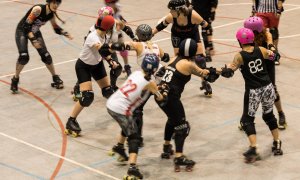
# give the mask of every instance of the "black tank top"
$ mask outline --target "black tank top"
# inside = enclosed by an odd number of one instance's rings
[[[266,66],[264,58],[258,46],[255,46],[253,52],[250,53],[245,51],[241,51],[240,53],[243,59],[243,64],[240,68],[240,69],[245,81],[245,88],[248,89],[254,89],[268,85],[271,81],[269,77],[268,73],[266,69]]]
[[[18,25],[18,28],[23,28],[24,24],[25,24],[26,20],[34,7],[39,6],[41,7],[41,11],[40,15],[36,18],[32,24],[32,26],[31,30],[33,33],[37,32],[42,25],[46,24],[46,22],[53,18],[54,14],[53,12],[50,12],[47,16],[46,11],[46,7],[47,5],[46,5],[39,4],[35,5],[31,8],[29,10],[26,14],[21,20]]]
[[[182,36],[187,36],[187,34],[191,34],[192,37],[195,33],[199,32],[198,31],[198,25],[194,24],[192,24],[191,20],[192,14],[192,10],[190,10],[188,16],[187,14],[187,18],[188,22],[187,25],[183,26],[180,26],[177,21],[177,18],[173,18],[173,24],[171,30],[172,34],[175,36],[181,37]]]
[[[176,64],[181,60],[182,60],[182,57],[177,57],[172,63],[167,66],[165,74],[163,78],[162,77],[162,82],[166,83],[168,84],[170,88],[170,93],[168,94],[174,94],[179,96],[180,97],[184,89],[186,83],[190,81],[191,77],[191,75],[185,75],[179,72],[176,68]]]

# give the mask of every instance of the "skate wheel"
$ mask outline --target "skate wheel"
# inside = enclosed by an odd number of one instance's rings
[[[108,154],[110,156],[114,156],[115,154],[115,152],[111,151],[109,151]]]
[[[71,132],[67,129],[65,129],[64,133],[67,135],[71,134]]]
[[[238,127],[238,129],[242,131],[243,130],[240,124]]]
[[[180,166],[175,166],[175,170],[174,168],[175,172],[180,172]]]
[[[77,137],[79,136],[79,133],[72,131],[72,137],[76,138]]]
[[[125,175],[123,178],[123,180],[138,180],[139,178],[133,176]]]
[[[117,160],[119,162],[123,162],[127,161],[124,157],[120,156],[119,156]]]
[[[205,87],[200,87],[200,90],[203,90],[204,88]]]
[[[184,169],[188,172],[194,171],[193,170],[193,166],[186,166],[186,169]]]
[[[73,101],[77,102],[78,100],[78,98],[74,96],[72,97]]]
[[[53,83],[51,83],[51,87],[55,87],[55,84]]]

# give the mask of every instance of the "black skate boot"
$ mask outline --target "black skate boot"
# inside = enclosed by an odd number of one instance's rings
[[[126,174],[123,178],[123,180],[136,180],[143,179],[143,174],[141,174],[139,170],[135,164],[130,164],[130,166],[127,172],[127,176]]]
[[[278,129],[283,130],[285,130],[287,125],[285,115],[282,111],[281,113],[280,111],[279,116]]]
[[[18,93],[18,88],[19,78],[15,78],[15,75],[11,80],[11,88],[10,89],[14,95],[15,94]]]
[[[67,122],[66,125],[65,134],[69,135],[69,134],[73,135],[71,136],[74,137],[74,138],[80,135],[81,129],[79,125],[79,124],[75,118],[70,117]]]
[[[273,142],[272,151],[276,157],[278,155],[283,155],[283,150],[282,152],[281,147],[282,143],[281,140],[274,140]]]
[[[73,88],[73,91],[70,93],[73,94],[73,99],[74,101],[78,101],[81,97],[83,95],[81,95],[79,83],[77,82]]]
[[[213,96],[212,95],[212,89],[209,83],[208,82],[203,80],[202,83],[202,87],[201,85],[200,90],[205,90],[204,94],[209,97]]]
[[[120,162],[128,161],[128,157],[125,151],[124,145],[119,143],[116,145],[114,145],[112,149],[109,153],[110,156],[114,156],[116,152],[119,156],[117,160]]]
[[[180,157],[178,157],[174,158],[175,170],[175,172],[180,172],[180,166],[185,166],[186,168],[184,169],[188,172],[191,172],[192,171],[195,164],[196,163],[192,160],[187,159],[187,157],[183,155]]]
[[[63,82],[58,75],[54,75],[53,77],[52,75],[53,81],[53,83],[51,83],[51,86],[57,89],[62,89],[64,87]]]
[[[256,161],[261,160],[260,155],[257,153],[256,148],[257,147],[252,147],[250,146],[248,150],[245,152],[243,154],[245,158],[245,163],[254,163]]]
[[[164,143],[163,148],[163,153],[161,154],[161,158],[164,159],[170,159],[171,155],[175,154],[174,153],[174,150],[172,149],[172,145],[170,144],[165,145]]]
[[[127,64],[125,65],[124,66],[124,72],[126,72],[127,76],[127,77],[132,73],[131,68],[131,66]]]

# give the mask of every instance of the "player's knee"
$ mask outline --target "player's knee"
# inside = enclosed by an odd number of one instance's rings
[[[278,128],[277,121],[273,113],[273,111],[269,112],[271,113],[263,114],[263,115],[262,117],[265,122],[268,126],[271,131]]]
[[[107,86],[107,87],[102,88],[102,93],[103,97],[107,98],[108,99],[114,92],[113,88],[111,86]]]
[[[53,61],[51,55],[50,56],[49,52],[45,51],[47,52],[42,52],[40,55],[43,62],[48,65],[52,64]]]
[[[195,62],[197,66],[203,69],[206,68],[206,60],[204,55],[202,54],[197,54],[195,57]]]
[[[136,153],[136,154],[138,153],[138,149],[140,144],[141,137],[136,133],[133,134],[128,136],[128,143],[129,149],[129,153]]]
[[[29,61],[29,55],[26,53],[21,53],[18,58],[18,63],[22,65],[26,65]]]
[[[86,107],[90,106],[94,99],[94,92],[92,91],[82,91],[82,93],[81,91],[82,95],[80,99],[79,100],[80,105],[84,107]]]
[[[242,128],[245,132],[247,135],[248,136],[255,134],[256,134],[256,132],[254,122],[254,117],[252,117],[248,115],[243,115],[240,122]]]
[[[190,130],[190,126],[188,121],[184,121],[183,123],[179,125],[174,127],[175,139],[182,139],[180,138],[185,139],[189,134]]]

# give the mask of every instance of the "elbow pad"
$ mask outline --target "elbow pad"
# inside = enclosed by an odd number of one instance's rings
[[[129,26],[126,25],[123,29],[123,30],[131,39],[135,38],[134,34],[132,30]]]
[[[163,57],[160,59],[164,62],[169,62],[170,58],[168,53],[164,53]]]
[[[109,49],[109,45],[105,43],[105,44],[102,45],[98,51],[101,56],[105,58],[110,55],[112,54]]]
[[[164,21],[161,21],[156,27],[157,30],[160,31],[166,28],[168,26],[164,24]]]
[[[126,45],[123,43],[116,42],[118,43],[112,43],[111,48],[113,50],[119,51],[130,50],[131,49],[129,45]]]
[[[56,34],[62,35],[63,33],[63,29],[60,27],[55,27],[54,30]]]

